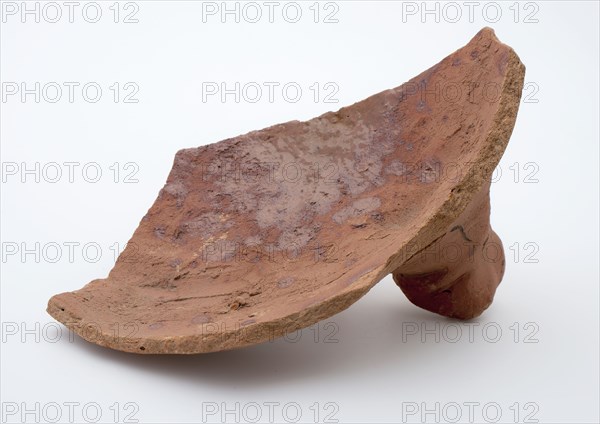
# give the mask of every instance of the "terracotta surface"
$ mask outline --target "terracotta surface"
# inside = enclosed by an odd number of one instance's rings
[[[304,122],[292,121],[205,146],[178,151],[166,183],[107,278],[95,280],[79,290],[57,295],[50,299],[47,312],[89,341],[115,349],[139,353],[194,353],[224,350],[255,344],[313,324],[346,309],[385,276],[393,272],[394,279],[413,303],[443,315],[461,318],[474,318],[489,306],[504,271],[504,257],[499,239],[489,226],[489,179],[510,138],[519,105],[525,68],[511,48],[499,42],[490,28],[481,30],[466,46],[398,88],[384,91],[355,104]]]

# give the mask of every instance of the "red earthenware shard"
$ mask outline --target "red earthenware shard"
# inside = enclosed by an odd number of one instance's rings
[[[115,349],[140,353],[197,353],[224,350],[255,344],[313,324],[347,308],[390,272],[407,297],[418,306],[447,316],[467,319],[477,316],[489,305],[505,268],[501,242],[489,226],[489,181],[511,135],[520,101],[525,68],[511,48],[499,42],[490,28],[483,29],[464,47],[398,88],[384,91],[355,104],[304,122],[292,121],[213,144],[179,151],[166,183],[107,278],[95,280],[79,290],[57,295],[50,299],[47,312],[89,341]]]

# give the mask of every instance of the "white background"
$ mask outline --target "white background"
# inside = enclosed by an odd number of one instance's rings
[[[1,387],[3,422],[45,422],[61,413],[60,422],[68,422],[71,401],[76,423],[94,420],[99,407],[102,422],[125,421],[126,415],[145,423],[221,421],[245,422],[260,414],[261,421],[291,422],[300,411],[300,421],[379,422],[450,422],[460,413],[460,422],[476,421],[491,422],[500,411],[499,422],[523,422],[527,417],[546,423],[591,423],[599,421],[598,160],[599,7],[597,2],[510,2],[476,6],[471,19],[466,3],[456,2],[463,14],[456,20],[456,7],[438,3],[440,14],[421,15],[422,3],[337,1],[333,6],[321,3],[317,24],[311,2],[303,3],[300,22],[286,22],[282,1],[270,23],[262,1],[263,18],[256,24],[234,16],[204,15],[202,1],[139,1],[132,5],[119,4],[118,24],[110,2],[101,2],[102,16],[97,23],[86,22],[81,1],[70,23],[67,6],[59,2],[63,16],[56,24],[27,15],[3,13],[1,24],[1,158],[2,162]],[[484,26],[492,26],[500,40],[512,46],[527,66],[526,89],[513,135],[492,188],[492,225],[506,246],[507,270],[492,307],[471,324],[449,321],[411,306],[389,276],[348,310],[292,337],[237,351],[185,357],[131,355],[98,347],[70,335],[44,312],[50,295],[79,288],[94,278],[105,277],[114,263],[115,242],[122,248],[164,184],[176,150],[214,142],[280,122],[308,119],[405,82],[463,45]],[[304,92],[295,104],[276,90],[273,103],[265,93],[257,103],[214,96],[202,100],[202,82],[249,83],[298,83]],[[37,104],[33,96],[8,95],[6,90],[24,82],[31,89],[35,83],[63,85],[63,98],[51,104],[55,91],[47,91]],[[334,104],[314,97],[313,83],[338,87]],[[104,90],[95,104],[82,98],[81,87],[92,81]],[[90,179],[98,166],[103,173],[98,183],[86,182],[81,170],[87,162]],[[85,243],[97,243],[103,252],[94,263],[95,250],[81,251]],[[71,104],[65,82],[80,83]],[[125,103],[122,96],[137,86],[136,103]],[[62,178],[53,184],[54,172],[52,161],[61,165]],[[65,162],[78,162],[71,184]],[[116,104],[110,86],[118,82],[122,95]],[[22,248],[34,249],[38,242],[40,253],[21,256]],[[51,21],[57,10],[38,5]],[[23,173],[23,164],[33,170],[38,162],[39,175]],[[335,8],[337,23],[322,22]],[[53,264],[56,243],[62,247],[62,256]],[[76,243],[72,262],[65,243]],[[134,9],[137,23],[122,22]],[[123,181],[133,171],[136,182]]]

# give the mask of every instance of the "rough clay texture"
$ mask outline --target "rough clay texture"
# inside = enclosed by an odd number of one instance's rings
[[[316,323],[349,307],[385,276],[393,272],[395,281],[414,304],[443,315],[466,319],[479,315],[490,303],[505,268],[501,243],[489,226],[489,179],[505,148],[513,129],[521,96],[525,68],[511,48],[499,42],[492,29],[484,28],[464,47],[400,87],[381,92],[355,104],[304,122],[292,121],[209,145],[178,151],[166,183],[107,278],[92,281],[80,290],[59,294],[50,299],[47,312],[90,342],[124,351],[140,353],[197,353],[232,349],[259,343]]]

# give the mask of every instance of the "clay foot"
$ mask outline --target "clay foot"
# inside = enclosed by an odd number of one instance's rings
[[[447,232],[430,244],[417,252],[399,268],[393,272],[393,279],[411,302],[424,309],[449,317],[461,319],[469,319],[479,316],[492,302],[496,289],[504,275],[505,261],[502,243],[497,235],[491,228],[489,222],[490,208],[489,183],[480,192],[475,195],[472,202],[453,224],[447,228]]]

